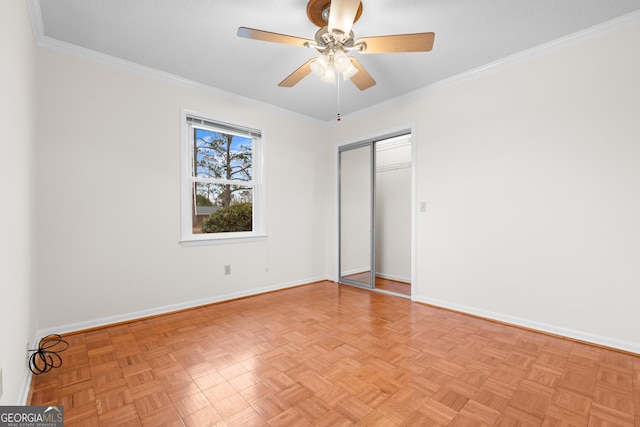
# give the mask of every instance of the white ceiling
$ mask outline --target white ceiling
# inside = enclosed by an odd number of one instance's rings
[[[368,55],[354,54],[376,81],[378,85],[361,92],[349,81],[336,86],[322,82],[313,73],[292,88],[281,88],[276,85],[307,60],[318,55],[315,50],[236,37],[238,27],[243,26],[312,39],[317,29],[308,19],[306,13],[306,0],[31,0],[35,12],[43,21],[34,23],[37,37],[50,43],[62,41],[273,105],[323,121],[334,120],[338,109],[338,93],[340,93],[340,112],[344,116],[517,53],[585,29],[640,9],[640,0],[363,0],[363,15],[353,28],[356,37],[433,31],[436,35],[433,51],[426,53],[400,53]]]

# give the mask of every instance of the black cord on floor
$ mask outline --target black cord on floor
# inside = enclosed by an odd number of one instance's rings
[[[44,337],[40,341],[37,349],[30,349],[29,352],[34,352],[29,358],[29,368],[33,374],[38,375],[49,371],[54,368],[59,368],[62,364],[62,359],[58,353],[64,351],[69,347],[69,343],[63,339],[59,334],[53,334]]]

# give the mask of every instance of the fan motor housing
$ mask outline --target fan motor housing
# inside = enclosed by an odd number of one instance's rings
[[[326,0],[309,0],[307,7],[307,15],[310,21],[315,25],[321,28],[327,25],[331,2]],[[358,21],[362,13],[363,7],[362,2],[360,2],[354,21],[354,23]]]

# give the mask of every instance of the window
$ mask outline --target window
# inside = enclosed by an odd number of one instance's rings
[[[182,204],[181,227],[181,242],[210,242],[259,237],[264,235],[262,216],[261,165],[261,131],[241,126],[221,122],[183,110],[182,163],[182,185],[181,194]]]

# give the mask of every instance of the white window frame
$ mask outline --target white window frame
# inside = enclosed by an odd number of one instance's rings
[[[265,137],[264,133],[254,127],[237,124],[231,124],[216,117],[182,108],[181,113],[181,208],[180,231],[180,243],[184,246],[238,243],[266,238],[264,193],[264,145]],[[253,197],[253,222],[252,231],[194,234],[192,227],[192,195],[193,183],[197,181],[193,176],[193,147],[192,134],[193,125],[187,122],[187,118],[196,118],[208,123],[196,127],[247,136],[251,133],[261,135],[257,137],[252,135],[252,141]]]

